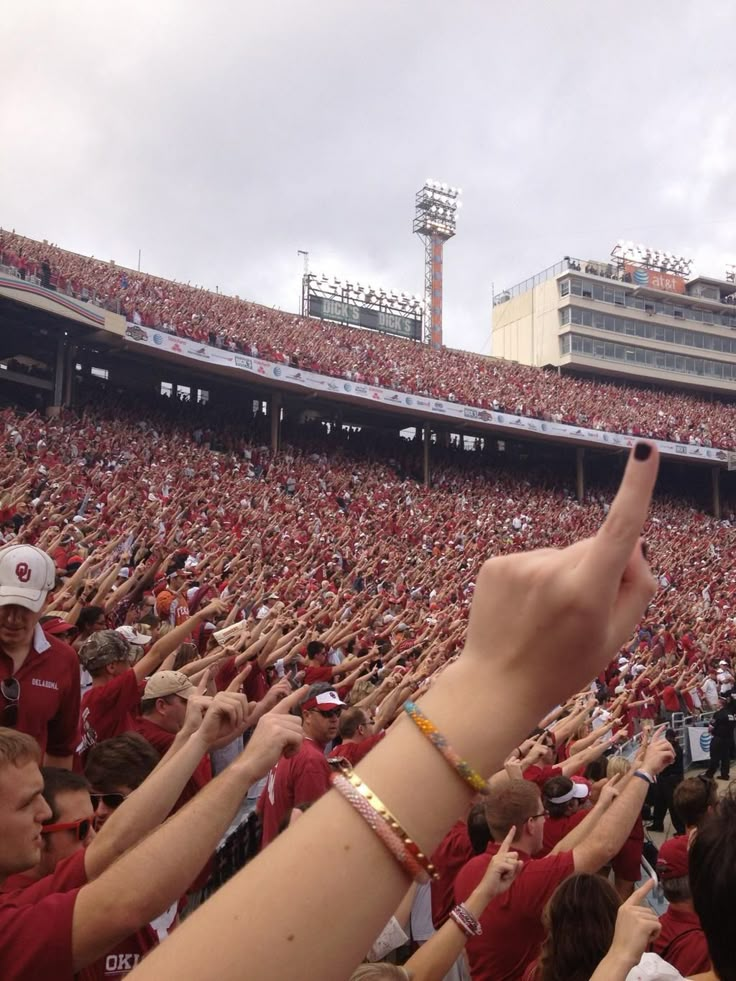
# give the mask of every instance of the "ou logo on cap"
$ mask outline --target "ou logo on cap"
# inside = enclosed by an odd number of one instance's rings
[[[17,564],[15,571],[18,580],[24,583],[28,582],[31,577],[31,570],[28,564],[23,562]]]

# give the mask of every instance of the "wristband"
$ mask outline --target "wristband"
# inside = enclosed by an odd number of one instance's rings
[[[468,937],[481,936],[483,932],[481,925],[478,921],[467,909],[463,904],[457,904],[450,912],[449,916],[456,924]]]
[[[413,861],[419,865],[428,878],[438,879],[439,875],[436,869],[428,857],[424,855],[418,846],[407,833],[395,817],[375,794],[351,768],[343,773],[344,778],[368,803],[372,809],[401,841],[407,850]],[[333,775],[332,779],[338,790],[343,786],[340,782],[338,775]]]
[[[488,783],[467,761],[463,760],[449,744],[446,738],[412,700],[407,700],[403,707],[408,716],[424,736],[429,740],[472,791],[484,795],[489,793]]]
[[[640,769],[634,771],[633,775],[643,780],[650,785],[652,785],[656,782],[656,778],[647,772]]]

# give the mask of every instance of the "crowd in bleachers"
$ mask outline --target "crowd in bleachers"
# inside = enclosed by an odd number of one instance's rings
[[[736,447],[736,412],[732,403],[683,392],[630,386],[564,375],[451,349],[431,350],[428,346],[383,334],[304,318],[194,286],[120,268],[113,263],[79,255],[6,231],[0,231],[0,264],[22,276],[35,277],[48,286],[120,312],[133,322],[203,342],[330,375],[439,399],[597,429],[725,449]]]
[[[623,509],[647,498],[655,479],[648,444],[637,444],[624,503],[595,483],[581,503],[558,475],[438,446],[430,489],[418,482],[419,444],[360,431],[285,423],[280,453],[263,444],[267,420],[257,415],[236,425],[211,406],[109,393],[53,419],[7,407],[0,412],[4,454],[0,466],[0,810],[8,835],[0,847],[0,959],[3,977],[108,977],[202,976],[201,958],[246,938],[254,976],[265,978],[305,977],[345,981],[370,946],[369,958],[354,978],[467,976],[545,981],[569,976],[571,956],[584,977],[623,980],[640,960],[687,976],[723,963],[722,952],[698,920],[687,882],[687,836],[673,836],[659,863],[670,908],[660,921],[636,890],[645,843],[641,814],[647,800],[658,831],[669,811],[674,830],[692,832],[716,811],[714,781],[702,780],[704,806],[676,809],[689,787],[676,741],[650,734],[654,720],[671,721],[677,713],[713,716],[710,776],[728,777],[736,706],[730,699],[736,650],[736,566],[733,515],[718,521],[671,495],[656,498],[637,542],[644,511],[629,528],[626,553],[585,574],[567,597],[560,591],[595,542],[612,551],[626,528]],[[192,917],[186,916],[208,878],[212,853],[247,799],[255,800],[263,830],[261,854]],[[447,750],[443,759],[394,720],[408,714],[426,736],[432,728],[412,700],[485,772],[482,780]],[[346,935],[325,954],[325,936],[299,896],[302,889],[322,902],[339,900]],[[596,908],[605,922],[578,951],[565,950],[565,931]],[[626,612],[607,607],[605,577],[615,561]],[[374,785],[408,830],[405,841],[362,781]],[[410,940],[418,947],[403,969],[382,960]],[[645,735],[632,766],[617,749],[640,732]],[[242,953],[219,967],[225,981],[242,971]],[[475,808],[465,782],[487,795]],[[430,847],[432,868],[408,835]],[[617,531],[590,539],[607,519]],[[611,887],[591,873],[610,867]],[[497,737],[502,756],[480,745]],[[366,906],[354,890],[364,874]],[[392,759],[404,776],[386,777]]]

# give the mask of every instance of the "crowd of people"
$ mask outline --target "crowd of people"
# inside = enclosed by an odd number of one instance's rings
[[[56,246],[0,229],[0,264],[25,278],[35,277],[40,283],[119,312],[131,322],[299,368],[431,398],[444,399],[482,408],[608,431],[726,449],[736,448],[736,412],[732,403],[678,391],[626,386],[624,390],[616,384],[564,375],[452,349],[434,351],[426,345],[384,334],[307,319],[195,286],[173,282],[63,250]]]
[[[659,977],[733,977],[718,906],[731,887],[718,866],[736,847],[733,801],[718,802],[716,776],[728,781],[736,715],[734,688],[736,561],[732,517],[718,521],[673,496],[660,495],[647,510],[656,472],[656,451],[638,442],[619,496],[594,484],[580,503],[558,475],[485,462],[480,454],[439,448],[432,488],[415,480],[419,447],[363,431],[287,423],[278,455],[263,444],[266,419],[227,420],[215,408],[164,398],[132,400],[123,394],[96,397],[51,419],[7,405],[1,412],[0,524],[0,959],[4,979],[202,976],[215,948],[221,977],[309,978],[528,979]],[[252,805],[262,828],[259,855],[195,911],[218,843]],[[686,776],[675,734],[659,732],[679,712],[709,719],[712,765],[701,777]],[[645,855],[659,872],[666,910],[658,919],[639,884]],[[678,831],[652,856],[643,824],[647,808],[653,828]],[[640,733],[636,758],[624,757],[620,746]]]

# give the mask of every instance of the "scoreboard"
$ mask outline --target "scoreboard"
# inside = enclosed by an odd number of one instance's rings
[[[386,309],[365,306],[345,301],[336,297],[317,295],[310,291],[308,297],[308,316],[358,326],[415,340],[422,341],[423,331],[422,320]]]

